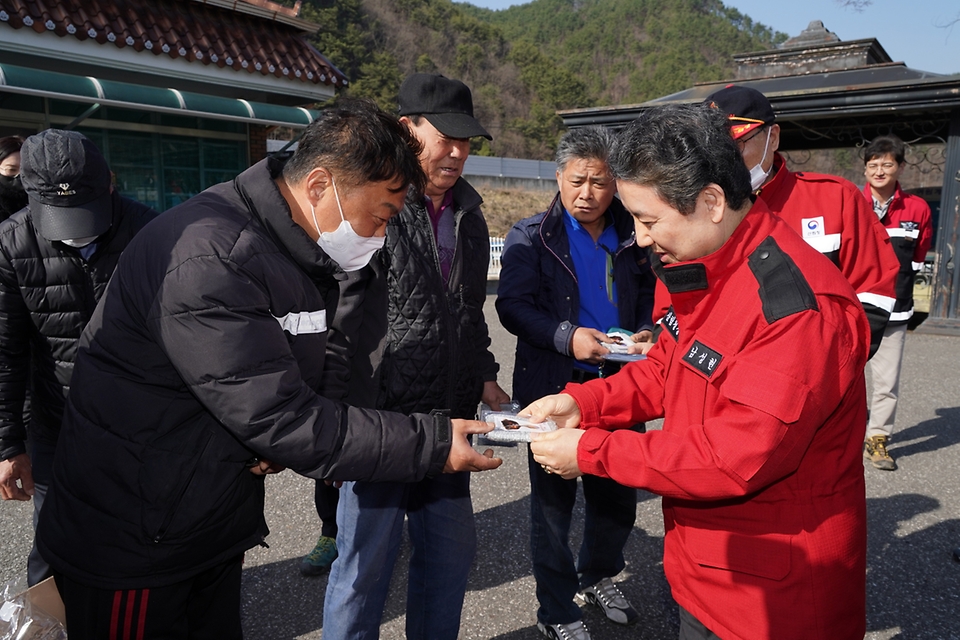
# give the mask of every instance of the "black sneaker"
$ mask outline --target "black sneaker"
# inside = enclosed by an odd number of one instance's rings
[[[591,637],[586,627],[581,620],[567,624],[547,624],[540,622],[537,623],[537,627],[540,633],[551,640],[591,640]]]
[[[603,611],[606,617],[617,624],[626,625],[633,625],[639,618],[639,614],[633,608],[610,578],[603,578],[595,584],[580,591],[577,596],[589,604],[597,606]]]

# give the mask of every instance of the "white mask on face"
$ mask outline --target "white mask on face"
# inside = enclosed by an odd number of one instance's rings
[[[772,164],[770,170],[765,172],[762,168],[762,165],[766,157],[770,136],[772,129],[768,128],[768,131],[765,142],[763,155],[760,161],[755,166],[750,169],[750,173],[751,187],[752,191],[758,190],[765,182],[769,176],[772,169]]]
[[[357,271],[367,265],[375,252],[383,247],[385,238],[381,236],[363,237],[356,233],[349,222],[345,220],[335,183],[331,178],[336,199],[341,217],[341,224],[332,232],[325,232],[321,231],[316,218],[315,207],[311,203],[311,210],[315,226],[319,234],[317,245],[345,271]]]
[[[81,248],[85,247],[95,241],[99,236],[93,236],[91,237],[87,237],[71,239],[67,239],[61,240],[62,243],[73,248]]]

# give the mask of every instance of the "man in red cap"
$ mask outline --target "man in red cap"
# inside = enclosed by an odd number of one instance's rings
[[[780,129],[769,101],[761,92],[746,86],[729,85],[707,97],[706,102],[727,114],[732,135],[750,172],[751,186],[773,212],[778,214],[813,247],[831,259],[854,288],[870,322],[871,334],[871,356],[876,352],[895,301],[895,285],[899,265],[887,234],[855,185],[837,176],[789,171],[782,155],[778,153]]]

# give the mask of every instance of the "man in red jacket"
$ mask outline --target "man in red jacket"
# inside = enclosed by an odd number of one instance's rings
[[[886,232],[858,193],[857,187],[845,179],[830,175],[789,171],[779,152],[780,128],[768,99],[759,91],[745,86],[730,85],[706,98],[728,116],[731,133],[741,151],[742,159],[750,172],[751,186],[771,210],[778,215],[809,244],[832,260],[853,287],[866,312],[871,328],[871,357],[878,347],[895,300],[895,284],[899,266]]]
[[[665,521],[664,571],[681,610],[681,638],[862,639],[865,629],[866,508],[861,453],[861,430],[866,410],[864,371],[870,330],[860,302],[842,275],[759,199],[752,203],[748,173],[722,113],[701,104],[653,108],[621,132],[611,163],[623,204],[634,217],[638,243],[656,253],[662,264],[658,275],[668,288],[673,305],[663,321],[664,330],[645,360],[627,364],[618,375],[564,388],[564,393],[543,398],[524,410],[536,418],[552,417],[562,428],[532,443],[533,458],[548,471],[569,478],[588,473],[661,494]],[[623,427],[663,416],[663,429],[639,434]]]
[[[913,314],[913,287],[915,275],[922,266],[932,241],[932,220],[929,207],[922,198],[902,192],[898,179],[905,167],[905,145],[897,136],[879,136],[868,145],[864,152],[865,174],[867,181],[863,194],[889,236],[899,262],[899,271],[896,283],[896,301],[878,350],[870,362],[873,387],[863,456],[876,468],[883,470],[895,470],[897,465],[886,449],[888,439],[892,435],[898,399],[900,374],[907,324]]]

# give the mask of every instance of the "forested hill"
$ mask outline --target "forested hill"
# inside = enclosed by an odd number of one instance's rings
[[[494,137],[493,143],[475,142],[474,153],[541,159],[550,159],[563,126],[555,111],[561,109],[640,102],[686,88],[693,83],[733,77],[733,54],[770,48],[787,38],[716,0],[538,0],[497,12],[450,0],[304,0],[300,16],[323,26],[313,42],[352,81],[346,94],[374,98],[384,109],[395,110],[397,89],[404,76],[415,71],[436,72],[465,81],[473,90],[476,114]]]

